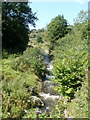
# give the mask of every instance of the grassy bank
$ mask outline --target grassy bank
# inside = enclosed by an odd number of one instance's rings
[[[36,52],[40,52],[37,50],[38,51],[34,51],[34,47],[33,50],[30,54],[30,52],[32,48],[28,50],[27,50],[22,54],[24,55],[15,56],[17,55],[9,55],[6,59],[5,56],[2,60],[2,94],[3,94],[2,98],[3,102],[2,107],[2,117],[5,118],[19,118],[27,114],[25,111],[30,111],[31,111],[31,113],[29,112],[30,116],[32,117],[33,117],[33,115],[31,116],[32,111],[34,109],[32,104],[31,101],[30,97],[33,95],[38,95],[41,89],[41,78],[39,77],[40,73],[40,70],[42,70],[42,62],[40,62],[40,61],[42,57],[39,53],[38,54],[37,56],[32,56],[38,53]],[[32,58],[33,57],[33,63],[32,60],[31,62]],[[39,56],[39,60],[38,58]]]

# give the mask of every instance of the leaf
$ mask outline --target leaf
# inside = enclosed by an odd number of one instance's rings
[[[69,94],[73,92],[73,88],[70,88],[65,92]]]

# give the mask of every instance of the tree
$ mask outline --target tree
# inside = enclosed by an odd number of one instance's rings
[[[3,49],[7,50],[8,52],[13,53],[23,52],[27,47],[27,46],[29,39],[28,35],[29,31],[29,27],[28,24],[33,24],[31,25],[35,26],[35,20],[37,20],[37,17],[34,15],[37,13],[32,13],[32,9],[28,6],[28,2],[3,2],[2,5],[2,38],[3,42],[2,43]]]
[[[80,32],[81,32],[82,37],[81,35],[82,40],[87,39],[88,33],[88,12],[87,11],[83,11],[83,10],[79,12],[77,17],[78,18],[74,19],[74,29],[77,29],[77,33],[79,31]]]
[[[65,20],[63,15],[61,15],[63,16],[59,15],[53,19],[52,20],[50,23],[50,24],[47,25],[48,38],[49,38],[52,43],[56,43],[54,42],[60,38],[64,37],[66,33],[67,34],[69,32],[70,28],[68,28],[69,26],[66,19]]]
[[[36,40],[38,43],[43,43],[42,37],[39,35],[37,35]]]
[[[77,24],[80,23],[78,24],[86,22],[88,19],[88,12],[87,11],[83,11],[83,10],[79,12],[77,17],[78,18],[74,19],[74,24]]]

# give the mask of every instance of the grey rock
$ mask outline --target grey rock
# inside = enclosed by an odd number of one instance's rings
[[[43,101],[38,97],[36,96],[31,96],[31,101],[33,105],[33,106],[38,107],[43,107],[44,105]]]

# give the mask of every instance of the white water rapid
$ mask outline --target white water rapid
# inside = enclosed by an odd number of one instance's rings
[[[53,89],[54,86],[58,86],[56,84],[51,81],[51,79],[55,79],[55,76],[52,75],[52,72],[53,66],[50,62],[50,58],[49,53],[48,55],[45,51],[44,53],[44,57],[45,61],[46,69],[48,71],[48,75],[47,73],[46,76],[43,82],[43,85],[41,93],[39,93],[39,95],[43,101],[45,105],[45,106],[40,108],[41,110],[42,111],[43,111],[48,108],[53,108],[55,106],[56,100],[61,99],[61,95],[58,95]]]

